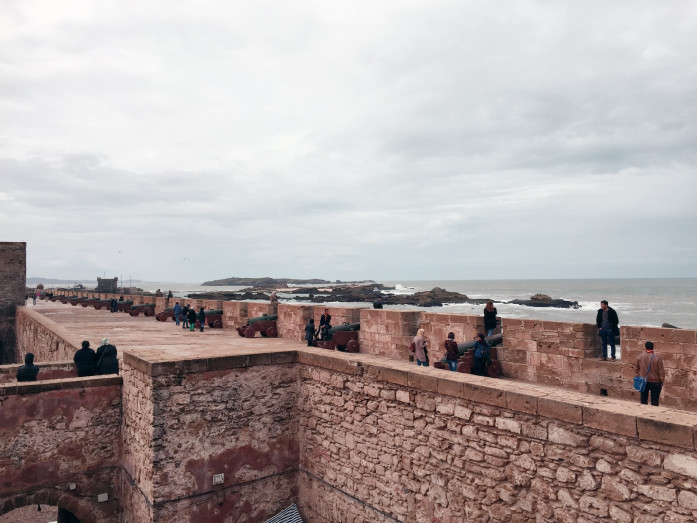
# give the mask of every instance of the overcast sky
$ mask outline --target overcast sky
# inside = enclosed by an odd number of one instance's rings
[[[3,0],[0,4],[0,212],[4,241],[27,241],[28,275],[70,279],[121,276],[144,280],[195,282],[232,276],[316,277],[347,280],[654,277],[697,276],[697,5],[694,1],[467,1],[425,0],[326,2],[308,1],[57,1]]]

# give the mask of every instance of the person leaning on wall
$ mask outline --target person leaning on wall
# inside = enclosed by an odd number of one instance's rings
[[[117,350],[115,346],[111,344],[107,338],[103,338],[100,347],[98,347],[96,354],[96,373],[99,375],[114,374],[118,374],[118,367]]]
[[[492,300],[488,300],[486,304],[484,311],[484,325],[487,336],[491,336],[495,332],[497,328],[497,311]]]
[[[19,366],[16,377],[17,381],[22,382],[37,381],[37,375],[40,369],[37,365],[34,365],[34,353],[28,353],[25,357],[25,365]]]
[[[645,342],[645,352],[641,354],[637,357],[635,368],[636,368],[636,375],[647,379],[646,386],[640,394],[640,402],[643,404],[648,404],[648,400],[649,392],[651,395],[651,405],[655,406],[659,406],[659,398],[665,378],[665,372],[662,359],[654,353],[654,344],[650,341]]]
[[[82,343],[82,347],[74,354],[74,361],[77,367],[78,377],[86,377],[95,375],[96,369],[96,354],[94,350],[90,348],[90,343],[86,339]]]

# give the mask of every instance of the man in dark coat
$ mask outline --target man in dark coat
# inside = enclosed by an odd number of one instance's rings
[[[189,327],[189,312],[191,308],[192,307],[188,304],[187,304],[183,307],[182,312],[182,328],[185,329]]]
[[[324,339],[326,333],[331,327],[331,315],[329,314],[329,310],[325,308],[324,312],[320,319],[319,331],[320,329],[321,339]],[[326,327],[326,329],[323,328]]]
[[[611,348],[611,360],[616,360],[615,336],[619,334],[619,323],[618,316],[615,310],[610,307],[607,300],[601,301],[601,308],[597,311],[596,324],[599,331],[599,335],[602,341],[602,360],[607,361],[607,346],[609,341]]]
[[[19,367],[17,373],[16,377],[18,382],[36,381],[37,375],[39,371],[39,367],[33,364],[34,358],[34,353],[28,353],[25,357],[25,365]]]
[[[86,340],[82,342],[82,348],[77,351],[74,356],[74,361],[77,367],[78,377],[84,377],[95,375],[96,369],[96,354],[94,350],[90,348],[89,341]]]
[[[118,366],[117,351],[115,346],[109,343],[109,341],[106,337],[102,342],[101,346],[97,349],[96,356],[96,372],[98,375],[113,374],[118,374]]]
[[[198,318],[200,325],[200,332],[203,332],[204,330],[205,321],[206,317],[204,307],[201,307],[199,312],[198,314]]]
[[[457,343],[454,340],[455,336],[453,332],[449,332],[448,339],[444,342],[444,346],[446,351],[446,359],[448,363],[449,370],[453,371],[457,371],[457,367],[459,356],[459,351]]]
[[[307,342],[307,346],[312,346],[312,342],[314,338],[315,328],[314,323],[314,319],[311,318],[308,323],[305,327],[305,339]]]

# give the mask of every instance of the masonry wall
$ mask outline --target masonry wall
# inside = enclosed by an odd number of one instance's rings
[[[80,342],[66,329],[32,309],[23,306],[17,308],[16,327],[17,348],[16,353],[17,363],[23,363],[25,355],[30,352],[35,354],[35,363],[39,365],[43,362],[71,361],[75,353],[79,348]]]
[[[360,314],[361,329],[359,335],[360,352],[384,356],[397,359],[408,360],[410,355],[408,348],[421,323],[421,311],[409,311],[361,309]]]
[[[0,242],[0,364],[16,363],[15,342],[15,318],[17,306],[24,305],[26,278],[26,242]]]
[[[575,522],[605,518],[624,522],[690,521],[697,516],[697,460],[694,447],[694,414],[681,421],[679,413],[672,421],[651,419],[649,407],[577,403],[562,395],[539,397],[541,390],[493,387],[490,379],[432,371],[412,372],[393,368],[388,381],[377,378],[386,372],[370,364],[362,366],[301,353],[300,360],[309,362],[301,369],[300,424],[300,511],[313,522],[358,521],[500,521]]]
[[[298,392],[298,373],[294,352],[286,353],[197,360],[150,365],[129,354],[124,357],[124,407],[128,407],[124,417],[124,466],[132,479],[129,496],[134,502],[124,510],[135,521],[197,521],[263,521],[297,499],[296,478],[299,451],[296,404]],[[224,484],[212,485],[213,474],[224,473]],[[152,397],[152,407],[140,406],[140,401],[147,401],[144,396]],[[143,410],[147,415],[137,418]]]
[[[1,514],[35,500],[46,502],[50,499],[75,513],[83,521],[116,522],[118,501],[120,497],[120,454],[118,437],[121,405],[120,396],[120,376],[56,380],[31,383],[0,384],[0,509]],[[97,503],[97,494],[108,493],[109,502]],[[69,488],[69,483],[75,483],[75,490]]]
[[[62,361],[64,362],[41,363],[39,366],[40,370],[37,376],[37,381],[73,378],[77,378],[77,369],[73,361]],[[20,364],[14,364],[12,365],[0,365],[0,384],[12,382],[16,382],[16,377]]]

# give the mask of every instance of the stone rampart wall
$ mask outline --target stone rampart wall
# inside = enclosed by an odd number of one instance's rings
[[[16,308],[24,304],[26,279],[26,244],[22,242],[0,242],[0,364],[7,364],[16,362],[15,343],[15,328]]]
[[[120,456],[118,439],[121,407],[121,378],[117,376],[55,380],[27,383],[0,384],[0,504],[0,514],[34,501],[47,503],[50,499],[73,512],[84,522],[118,522],[117,510],[120,493]],[[110,501],[97,503],[97,494],[107,493]],[[69,488],[70,483],[76,484],[74,489]]]
[[[697,331],[641,327],[621,327],[622,351],[621,361],[613,362],[598,362],[599,339],[595,325],[590,324],[502,318],[504,342],[497,350],[504,376],[536,383],[561,386],[569,389],[627,399],[636,398],[631,383],[634,376],[634,363],[645,341],[655,341],[657,353],[664,359],[667,377],[662,396],[664,404],[697,411]],[[405,360],[410,358],[408,347],[418,328],[423,326],[432,361],[444,355],[443,343],[449,331],[455,332],[457,342],[467,341],[483,329],[483,317],[407,310],[329,307],[333,324],[360,321],[361,329],[359,334],[360,352]],[[280,303],[279,307],[278,332],[281,337],[298,341],[304,339],[304,327],[310,317],[314,317],[318,326],[324,306]],[[271,305],[265,302],[244,302],[224,301],[220,306],[223,310],[223,327],[232,328],[244,325],[249,318],[271,313]],[[219,302],[212,300],[204,307],[209,308],[219,307]],[[202,300],[190,300],[199,304]],[[66,359],[67,354],[57,359]]]
[[[71,360],[80,346],[81,341],[77,339],[68,331],[55,322],[27,307],[18,307],[15,328],[17,340],[16,363],[23,363],[25,355],[31,352],[35,354],[35,363],[48,362],[55,362]]]
[[[587,395],[560,392],[531,385],[394,365],[389,369],[370,361],[357,365],[357,358],[307,353],[299,351],[302,384],[299,397],[301,454],[299,483],[301,512],[315,521],[369,520],[374,521],[553,521],[572,522],[607,518],[618,522],[689,521],[697,516],[697,457],[694,446],[695,414],[659,412],[652,408],[606,399],[583,403]]]
[[[368,309],[360,309],[360,316],[361,329],[359,335],[360,352],[379,355],[397,359],[409,360],[410,355],[408,348],[421,323],[421,311],[401,311],[384,309],[380,310]]]

